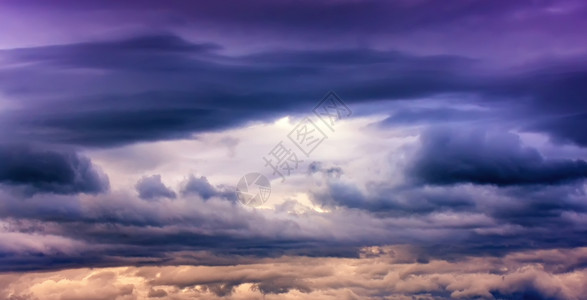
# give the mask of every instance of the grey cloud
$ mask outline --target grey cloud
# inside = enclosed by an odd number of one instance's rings
[[[585,294],[585,251],[561,248],[584,246],[587,232],[586,163],[583,157],[551,159],[502,130],[547,133],[554,142],[586,146],[587,74],[581,32],[573,29],[585,27],[587,6],[579,1],[501,2],[458,1],[450,4],[428,1],[235,1],[63,1],[39,2],[7,0],[9,14],[20,8],[43,20],[24,22],[35,28],[53,14],[59,25],[77,26],[85,14],[98,12],[113,24],[80,24],[105,35],[133,30],[141,23],[179,30],[186,38],[170,33],[135,35],[125,38],[0,50],[0,142],[39,142],[41,147],[0,147],[0,271],[139,265],[164,265],[168,266],[103,272],[79,269],[61,274],[37,273],[0,275],[0,285],[9,282],[9,294],[0,289],[0,298],[33,298],[45,285],[30,289],[20,284],[55,275],[46,281],[56,299],[130,299],[145,295],[166,299],[230,297],[280,299],[411,298],[434,299],[452,298],[579,299]],[[351,107],[362,106],[372,114],[390,114],[381,127],[480,121],[481,131],[435,129],[421,135],[421,148],[410,158],[403,183],[380,177],[377,182],[356,183],[352,169],[311,162],[306,180],[323,180],[309,195],[312,202],[327,209],[319,212],[292,199],[272,211],[250,210],[237,205],[231,187],[212,185],[206,177],[190,176],[176,194],[156,175],[140,179],[134,190],[108,192],[108,179],[90,160],[75,151],[84,147],[115,147],[139,142],[189,138],[192,134],[233,128],[251,121],[270,121],[284,115],[306,114],[327,90],[335,90]],[[407,254],[399,248],[372,247],[366,260],[359,247],[411,242],[422,247]],[[237,139],[217,140],[233,155]],[[233,39],[236,26],[251,34]],[[539,56],[566,57],[562,60],[530,60]],[[187,38],[215,39],[223,44],[198,42]],[[556,249],[554,251],[519,253],[520,249]],[[400,101],[407,104],[396,111],[390,104]],[[490,109],[480,111],[466,109],[469,104]],[[77,34],[60,32],[59,37],[75,38]],[[142,201],[160,197],[175,201]],[[516,41],[514,51],[503,43]],[[136,278],[117,282],[119,275]],[[421,107],[423,99],[436,105]],[[298,42],[311,36],[312,44]],[[490,34],[504,32],[495,40]],[[448,107],[453,97],[459,103]]]
[[[512,185],[502,186],[496,185],[463,183],[446,185],[415,184],[411,182],[397,183],[385,178],[364,184],[342,179],[328,178],[323,184],[318,184],[308,192],[313,203],[333,212],[354,211],[362,211],[384,222],[392,220],[410,220],[414,223],[401,221],[401,231],[417,230],[423,226],[428,228],[412,238],[420,237],[434,228],[447,233],[439,233],[445,240],[441,242],[430,244],[432,237],[428,236],[417,243],[427,246],[431,255],[444,257],[458,257],[463,254],[488,253],[495,255],[502,255],[514,248],[525,249],[529,248],[574,247],[581,246],[584,242],[581,237],[587,229],[583,223],[578,221],[587,211],[585,192],[581,182],[574,182],[552,185]],[[458,243],[448,241],[460,236]],[[422,224],[435,224],[431,229]]]
[[[82,193],[95,194],[104,192],[109,189],[109,182],[108,177],[92,164],[91,160],[72,151],[64,150],[35,149],[31,146],[16,145],[0,145],[0,152],[0,172],[0,182],[7,185],[22,187],[29,193],[45,193],[68,194]]]
[[[165,290],[159,289],[151,289],[150,291],[149,289],[148,297],[153,298],[163,298],[167,296],[168,294]]]
[[[308,173],[311,174],[320,173],[330,177],[340,178],[343,173],[343,171],[341,167],[334,166],[330,167],[323,167],[323,163],[314,161],[308,165]]]
[[[461,74],[470,74],[474,62],[465,58],[453,56],[414,56],[393,51],[378,51],[366,49],[355,49],[281,52],[277,51],[244,56],[229,56],[218,54],[214,47],[189,42],[172,35],[131,37],[127,40],[99,42],[9,50],[0,52],[9,61],[18,63],[20,67],[0,72],[0,88],[16,99],[20,99],[35,108],[26,106],[4,113],[3,123],[10,131],[12,140],[34,139],[67,144],[101,146],[112,146],[140,141],[184,138],[193,132],[219,129],[237,125],[252,119],[266,119],[283,113],[294,114],[307,111],[330,89],[340,91],[350,102],[385,98],[412,97],[445,91],[471,89],[479,84]],[[339,68],[347,66],[347,59],[354,61],[359,69],[343,77],[330,75],[340,74]],[[97,77],[89,71],[78,74],[77,69],[109,69],[108,76]],[[48,92],[58,94],[58,98],[41,101],[36,99]],[[324,62],[323,57],[331,57],[331,61]],[[430,76],[434,72],[445,76]],[[28,81],[18,80],[26,76]],[[88,86],[88,79],[94,84]]]
[[[176,193],[162,183],[160,175],[153,175],[151,176],[146,176],[142,178],[136,183],[135,187],[139,194],[140,198],[147,200],[155,199],[160,197],[165,198],[169,198],[173,199],[177,197]]]
[[[550,227],[559,229],[561,233],[568,229],[574,229],[573,223],[563,217],[566,212],[583,213],[587,212],[587,205],[580,200],[585,198],[585,192],[581,187],[581,183],[567,185],[546,187],[526,186],[516,186],[507,188],[501,192],[503,197],[498,203],[484,205],[478,208],[497,220],[529,227],[538,228],[543,228]],[[580,233],[582,228],[578,227],[576,233]],[[567,237],[568,241],[572,243],[573,239]]]
[[[550,133],[554,140],[561,143],[572,143],[581,146],[587,145],[587,134],[585,134],[585,128],[587,128],[587,112],[577,112],[579,113],[566,114],[562,116],[552,116],[549,120],[536,122],[530,125],[526,128],[528,131],[541,132],[546,132]],[[581,106],[577,106],[579,111],[583,109]]]
[[[224,186],[219,186],[215,187],[210,184],[208,180],[205,176],[195,177],[192,173],[183,184],[182,193],[184,195],[198,195],[206,200],[215,197],[221,197],[233,200],[235,200],[234,189]]]
[[[368,211],[376,216],[385,217],[417,215],[421,216],[437,212],[461,212],[474,211],[475,204],[469,195],[457,191],[449,190],[430,190],[416,189],[412,187],[399,186],[391,186],[387,182],[370,184],[366,188],[367,191],[363,191],[357,184],[342,181],[330,180],[325,184],[323,189],[314,190],[310,193],[312,201],[321,206],[329,208],[340,207],[363,210]]]
[[[421,136],[421,148],[415,156],[413,164],[409,168],[408,172],[423,183],[444,185],[461,183],[490,184],[501,186],[539,184],[558,184],[586,179],[587,175],[587,164],[584,160],[560,159],[546,159],[535,149],[523,146],[518,136],[510,133],[494,133],[483,130],[461,130],[437,129],[424,132]]]
[[[3,193],[4,204],[0,209],[6,231],[24,233],[23,239],[44,236],[62,237],[64,241],[76,241],[90,247],[74,247],[74,252],[47,252],[42,255],[28,244],[22,244],[17,250],[8,248],[0,257],[0,264],[5,271],[54,269],[69,266],[102,266],[123,265],[129,261],[133,264],[176,264],[180,262],[194,264],[229,263],[235,259],[246,257],[278,257],[284,255],[355,257],[360,246],[394,243],[411,243],[423,246],[427,251],[421,255],[422,261],[438,258],[456,259],[465,254],[481,254],[502,255],[521,249],[528,249],[581,246],[587,227],[577,220],[569,219],[568,214],[585,214],[584,195],[571,193],[572,188],[532,192],[492,190],[484,186],[471,188],[460,186],[402,190],[382,186],[365,195],[349,184],[346,191],[338,191],[338,185],[328,184],[324,193],[311,195],[313,201],[330,201],[315,204],[327,205],[329,213],[319,213],[309,210],[304,213],[289,213],[289,210],[268,212],[249,210],[236,203],[213,197],[206,199],[180,194],[175,201],[144,201],[132,195],[118,192],[100,196],[80,199],[73,196],[38,195],[25,202]],[[217,257],[184,254],[191,251],[212,251]],[[332,182],[341,180],[331,177],[324,177]]]
[[[479,61],[460,56],[440,55],[419,56],[395,51],[382,51],[362,48],[284,51],[276,50],[241,56],[231,56],[220,53],[217,46],[193,43],[170,34],[135,36],[125,40],[88,42],[76,44],[7,50],[0,53],[17,66],[0,72],[0,88],[14,99],[28,104],[2,113],[2,122],[12,140],[41,140],[53,143],[98,146],[113,146],[141,141],[187,138],[193,132],[216,130],[239,125],[250,120],[266,120],[280,115],[306,112],[329,90],[334,90],[350,103],[418,98],[446,94],[476,94],[484,104],[494,104],[523,99],[530,99],[515,107],[517,112],[512,118],[513,126],[542,131],[581,144],[583,139],[582,131],[565,131],[575,122],[560,117],[573,112],[581,112],[586,109],[582,100],[587,94],[581,84],[585,72],[569,72],[560,78],[551,76],[560,68],[572,70],[565,61],[536,73],[518,69],[518,74],[501,71],[484,71]],[[385,122],[404,122],[408,119],[472,118],[461,111],[405,111],[402,115],[395,115]],[[97,76],[91,72],[77,72],[86,69],[109,70],[108,76]],[[559,117],[555,124],[539,121],[554,115]],[[573,69],[583,70],[586,66],[578,60]],[[60,96],[47,99],[47,93]]]
[[[466,122],[472,122],[495,117],[496,113],[485,111],[441,107],[443,108],[407,108],[394,110],[393,114],[377,124],[384,127],[387,126],[403,126],[415,124],[436,124]]]

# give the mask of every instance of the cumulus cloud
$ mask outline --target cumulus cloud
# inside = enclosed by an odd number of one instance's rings
[[[572,181],[581,180],[587,177],[587,164],[584,160],[558,159],[546,159],[535,149],[523,145],[518,136],[511,133],[495,133],[482,130],[464,130],[436,129],[424,132],[421,136],[421,148],[414,158],[414,162],[409,171],[416,179],[428,184],[454,184],[459,183],[490,184],[502,186],[514,185],[545,184],[558,184]]]
[[[28,146],[19,146],[1,145],[0,150],[0,160],[4,163],[0,164],[0,183],[13,186],[24,187],[27,192],[36,193],[45,193],[68,194],[82,193],[95,194],[109,190],[109,178],[87,158],[72,151],[65,151],[38,149]]]
[[[146,176],[140,179],[137,183],[135,187],[138,193],[140,198],[147,200],[155,199],[160,197],[173,199],[177,197],[176,193],[162,183],[160,175],[153,175],[151,176]]]
[[[587,47],[582,31],[568,29],[587,28],[586,5],[577,1],[437,3],[433,1],[268,1],[264,0],[211,2],[161,1],[4,1],[0,13],[0,28],[11,28],[11,34],[0,36],[0,239],[0,271],[19,272],[0,275],[0,299],[195,299],[236,298],[247,299],[429,299],[460,298],[579,299],[584,294],[586,213],[587,135],[585,131]],[[255,209],[237,204],[233,187],[242,172],[262,167],[260,156],[291,130],[289,121],[308,113],[327,90],[335,90],[353,110],[353,119],[344,120],[319,151],[314,152],[308,166],[273,187],[270,203]],[[156,29],[137,29],[137,24],[149,24]],[[106,167],[109,178],[96,165]]]
[[[415,243],[429,248],[430,253],[421,258],[446,257],[474,253],[488,253],[499,255],[520,249],[581,246],[581,236],[586,227],[580,219],[585,208],[584,188],[574,183],[528,187],[524,185],[503,186],[486,184],[414,185],[393,179],[398,175],[388,171],[405,152],[390,152],[387,160],[379,160],[373,164],[383,170],[364,175],[356,171],[371,168],[363,160],[350,165],[342,159],[310,163],[306,174],[299,174],[277,189],[294,187],[297,194],[289,193],[284,205],[279,204],[280,198],[273,198],[268,209],[249,209],[225,198],[234,197],[234,192],[221,185],[212,184],[206,176],[192,175],[185,179],[175,198],[159,197],[159,201],[144,201],[133,188],[137,188],[135,182],[129,182],[129,189],[121,188],[104,195],[65,195],[37,194],[24,201],[4,190],[0,194],[4,201],[0,209],[0,217],[6,218],[12,232],[31,232],[41,235],[58,236],[96,246],[95,249],[85,250],[83,255],[71,254],[65,262],[62,255],[53,253],[44,254],[43,259],[14,252],[3,264],[4,270],[20,270],[23,264],[34,265],[39,269],[52,269],[67,266],[88,266],[123,265],[128,262],[167,264],[177,262],[172,258],[179,251],[211,250],[220,255],[252,255],[268,257],[290,254],[354,256],[357,248],[366,245],[397,243]],[[146,179],[148,188],[156,187],[154,194],[168,189],[156,175]],[[389,138],[367,145],[371,152],[388,151]],[[225,149],[220,145],[197,152],[206,154]],[[412,152],[407,151],[405,163],[412,163]],[[418,138],[414,137],[414,149],[420,146]],[[358,147],[365,147],[363,140],[354,143]],[[352,140],[355,132],[345,132]],[[356,132],[364,132],[360,125]],[[227,159],[222,150],[221,159]],[[386,130],[382,135],[394,133]],[[182,178],[177,175],[178,186]],[[175,170],[171,165],[164,168]],[[196,263],[207,263],[201,259]]]
[[[190,174],[186,181],[183,183],[182,194],[185,195],[198,195],[206,200],[215,197],[222,197],[234,200],[236,196],[234,195],[235,191],[225,186],[219,186],[215,187],[211,185],[206,177],[204,176],[197,177],[192,174]]]

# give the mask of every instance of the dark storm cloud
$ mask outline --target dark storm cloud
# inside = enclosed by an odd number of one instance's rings
[[[457,259],[463,255],[474,255],[485,254],[498,256],[507,254],[514,249],[547,249],[559,247],[582,247],[585,241],[583,237],[587,232],[587,227],[572,216],[584,216],[587,211],[585,191],[577,185],[536,187],[532,188],[522,187],[499,188],[484,186],[472,186],[423,188],[392,187],[384,181],[379,187],[367,186],[367,191],[361,191],[359,187],[350,183],[329,182],[322,191],[314,192],[310,195],[313,202],[332,211],[368,211],[371,216],[382,220],[399,219],[407,220],[397,230],[416,230],[427,224],[440,231],[443,241],[430,242],[431,237],[421,238],[430,228],[419,232],[409,243],[422,246],[424,250],[421,257],[423,261],[435,257],[450,259]],[[372,241],[376,238],[371,236]]]
[[[341,189],[340,178],[332,176],[321,177],[330,180],[325,193],[314,195],[314,202],[319,199],[332,211],[326,214],[310,213],[297,215],[286,212],[264,212],[247,209],[237,203],[212,197],[206,200],[201,196],[179,195],[175,200],[144,201],[128,193],[115,192],[97,197],[83,198],[73,196],[37,195],[25,201],[9,194],[0,194],[3,200],[0,211],[5,231],[23,233],[20,239],[35,238],[42,244],[53,243],[52,248],[29,249],[26,244],[16,244],[24,250],[15,254],[13,249],[1,251],[0,260],[4,270],[22,270],[49,269],[77,266],[106,266],[131,264],[175,264],[179,261],[191,264],[226,264],[247,256],[259,258],[289,255],[354,257],[361,246],[395,243],[415,243],[429,248],[421,258],[446,257],[456,260],[462,253],[500,255],[518,249],[530,249],[580,245],[586,229],[568,219],[566,214],[585,212],[584,195],[570,187],[560,187],[535,191],[490,189],[479,187],[469,191],[444,187],[421,189],[394,188],[384,181],[380,186],[370,185],[366,194],[347,184],[346,190]],[[216,255],[226,259],[193,256],[192,251],[213,251]],[[194,177],[199,184],[211,188],[207,180]],[[186,251],[185,258],[179,252]]]
[[[87,199],[72,196],[36,195],[26,201],[0,191],[3,202],[0,211],[3,221],[3,230],[0,235],[5,241],[14,240],[13,244],[0,244],[0,271],[51,269],[76,266],[97,266],[120,265],[130,262],[134,264],[175,264],[183,259],[183,263],[210,264],[235,262],[240,256],[271,257],[300,254],[315,256],[327,255],[340,256],[356,256],[356,244],[341,241],[320,239],[312,235],[303,236],[296,232],[300,228],[296,221],[276,219],[270,214],[266,215],[247,210],[235,202],[210,199],[202,200],[198,197],[181,198],[170,201],[144,201],[129,194],[115,193]],[[217,258],[194,256],[196,251],[213,251]],[[35,244],[22,242],[31,239],[37,240]],[[186,251],[185,257],[179,252]]]
[[[372,216],[383,219],[394,218],[406,218],[432,224],[438,224],[439,220],[457,218],[445,225],[451,232],[446,238],[463,237],[456,243],[441,243],[430,245],[423,241],[429,255],[456,259],[463,254],[488,253],[492,255],[502,255],[514,248],[533,248],[538,249],[582,246],[587,229],[579,219],[587,212],[586,195],[583,183],[587,173],[587,163],[581,160],[565,159],[547,159],[536,149],[524,145],[516,134],[499,131],[452,128],[442,127],[425,131],[421,136],[420,149],[410,154],[412,159],[407,165],[406,180],[382,178],[362,184],[352,181],[344,176],[339,178],[325,177],[325,181],[310,191],[310,198],[314,203],[331,211],[344,210],[368,211]],[[322,168],[317,164],[310,164],[309,173],[317,172]]]
[[[564,113],[564,115],[556,115],[550,116],[550,118],[544,121],[539,121],[528,127],[527,130],[537,132],[546,132],[550,134],[555,142],[564,143],[572,143],[583,147],[587,146],[587,136],[585,128],[587,128],[587,113],[581,105],[576,106],[578,113],[572,113],[573,108],[569,108],[569,111]],[[586,93],[584,99],[587,99],[587,95]]]
[[[10,98],[25,104],[2,112],[2,122],[12,140],[34,139],[76,145],[109,146],[145,141],[184,138],[195,132],[215,130],[239,125],[252,120],[267,120],[285,114],[294,114],[307,111],[329,90],[335,90],[347,103],[418,98],[446,94],[475,94],[486,104],[502,103],[505,98],[517,113],[511,113],[513,126],[547,132],[563,141],[584,142],[584,133],[577,130],[565,131],[583,120],[579,117],[569,119],[567,115],[587,110],[584,99],[587,93],[580,83],[584,77],[582,72],[567,72],[561,77],[551,75],[558,69],[548,68],[516,74],[496,71],[486,72],[479,68],[479,61],[457,56],[443,55],[420,56],[394,51],[381,51],[362,48],[326,50],[269,51],[241,56],[230,56],[220,53],[217,45],[192,43],[170,34],[160,34],[134,37],[122,40],[7,50],[0,53],[16,66],[0,72],[0,87]],[[482,117],[484,113],[458,110],[408,111],[393,116],[383,123],[396,123],[425,118],[429,121],[462,118]],[[576,63],[574,69],[587,69],[586,64]],[[90,70],[108,71],[95,73]]]
[[[334,90],[349,104],[429,99],[438,103],[435,109],[414,106],[395,111],[381,109],[374,113],[392,114],[382,125],[435,124],[453,121],[484,119],[482,126],[545,132],[556,141],[587,145],[585,128],[587,63],[580,55],[553,61],[524,61],[524,66],[494,64],[503,57],[487,61],[478,52],[491,46],[495,32],[507,33],[518,23],[534,32],[552,24],[559,30],[582,28],[585,5],[577,2],[572,12],[554,2],[471,2],[307,1],[170,1],[74,1],[38,2],[20,1],[11,7],[38,8],[50,5],[49,14],[59,11],[98,9],[101,14],[115,11],[139,24],[172,24],[187,36],[209,37],[225,29],[264,50],[251,53],[226,47],[234,36],[221,36],[212,43],[196,43],[170,33],[133,35],[126,39],[97,40],[0,51],[0,141],[32,141],[87,146],[110,147],[138,142],[186,138],[192,134],[238,126],[250,121],[267,121],[286,114],[307,113],[327,90]],[[1,227],[0,266],[1,271],[128,264],[231,263],[245,255],[264,257],[297,254],[312,256],[353,256],[361,246],[395,243],[421,243],[428,251],[417,259],[426,264],[436,255],[457,259],[464,253],[502,254],[517,249],[583,246],[587,231],[584,224],[586,163],[582,160],[544,158],[538,150],[522,146],[516,135],[434,130],[422,135],[422,147],[413,158],[407,185],[397,185],[389,178],[361,187],[344,180],[350,171],[317,163],[309,164],[308,175],[326,180],[322,188],[309,194],[313,202],[329,209],[321,214],[309,208],[299,214],[295,200],[268,214],[262,210],[247,210],[234,202],[235,193],[225,186],[213,186],[206,177],[190,176],[177,194],[164,185],[159,177],[145,177],[135,185],[142,199],[162,198],[158,201],[142,201],[131,191],[116,191],[106,195],[77,197],[68,194],[84,193],[95,194],[108,189],[108,181],[87,158],[70,151],[1,149],[0,154]],[[443,45],[455,40],[464,50],[456,53],[441,47],[414,52],[384,50],[389,46],[361,39],[366,35],[413,32],[419,35],[388,42],[393,45],[441,36]],[[481,112],[447,105],[445,97],[476,96],[468,103],[492,108]],[[275,36],[286,39],[299,35],[320,37],[315,44],[284,43],[278,47],[264,46]],[[528,39],[522,33],[506,51],[530,53],[525,44],[553,43]],[[284,293],[290,288],[284,281],[268,281],[255,287],[267,293]],[[208,287],[220,295],[232,292],[233,283],[247,282],[242,279]],[[219,257],[191,257],[192,251],[213,250]],[[25,200],[12,191],[22,189],[33,193]],[[510,113],[494,119],[497,105]],[[126,27],[114,21],[105,33]],[[581,40],[565,51],[583,49]],[[555,50],[566,49],[567,44],[560,42]],[[192,30],[192,25],[211,25]],[[293,288],[305,289],[292,281]]]
[[[581,160],[559,159],[546,159],[535,149],[523,146],[518,136],[511,134],[490,133],[484,130],[470,130],[461,131],[446,129],[429,130],[421,135],[422,146],[414,158],[414,162],[408,171],[417,179],[424,183],[441,185],[462,183],[489,184],[501,186],[516,185],[524,185],[557,184],[585,179],[587,175],[587,162]]]
[[[396,52],[355,49],[282,52],[270,52],[257,55],[231,57],[214,53],[214,46],[193,44],[171,35],[155,35],[110,42],[98,42],[11,50],[2,52],[11,62],[31,64],[0,72],[0,78],[6,79],[0,85],[12,98],[21,100],[27,105],[3,112],[5,126],[12,129],[10,135],[12,139],[39,139],[51,142],[84,145],[109,146],[148,140],[184,138],[193,132],[224,128],[252,120],[273,118],[281,114],[308,111],[324,94],[327,87],[336,89],[347,95],[346,101],[418,96],[446,91],[469,89],[478,84],[463,75],[471,72],[471,61],[465,58],[446,56],[419,57]],[[349,61],[358,65],[343,76],[333,76],[349,68]],[[87,69],[109,70],[106,76],[94,74]],[[58,98],[42,96],[47,93],[64,95]]]
[[[536,227],[551,226],[554,228],[559,228],[572,227],[572,222],[568,219],[564,217],[565,213],[583,213],[587,212],[587,206],[584,200],[586,195],[582,188],[581,183],[557,186],[517,186],[508,188],[501,191],[503,200],[493,204],[480,206],[479,208],[489,215],[497,220],[504,221],[513,224],[530,227]],[[569,239],[570,243],[574,243],[577,239]]]
[[[27,193],[45,193],[68,194],[83,193],[94,194],[106,191],[109,187],[109,182],[107,176],[94,166],[89,159],[72,151],[45,150],[37,149],[27,146],[0,145],[0,183],[24,188]]]
[[[470,121],[477,121],[490,119],[495,117],[495,112],[491,112],[479,110],[466,109],[450,108],[442,107],[444,108],[402,108],[394,110],[391,116],[379,122],[378,125],[385,127],[388,126],[403,126],[415,124],[431,124],[452,123]]]
[[[163,184],[160,175],[153,175],[151,176],[146,176],[142,178],[136,183],[135,187],[138,193],[140,198],[147,200],[155,199],[160,197],[165,198],[170,198],[174,199],[177,196],[175,192]]]
[[[587,146],[587,134],[580,128],[585,128],[586,124],[587,104],[587,87],[584,83],[587,79],[587,64],[584,56],[573,61],[564,61],[541,67],[537,66],[537,70],[530,70],[521,75],[509,78],[504,82],[500,83],[500,88],[495,90],[497,95],[519,99],[519,103],[511,103],[510,106],[521,109],[520,116],[527,120],[521,122],[521,128],[526,131],[543,132],[548,133],[555,142],[572,143],[582,146]]]
[[[406,187],[393,187],[385,183],[376,184],[372,184],[367,187],[367,192],[363,192],[357,185],[332,179],[336,178],[330,177],[325,190],[316,191],[311,194],[312,201],[320,206],[329,208],[336,207],[344,207],[348,208],[368,211],[374,215],[382,217],[414,215],[419,216],[425,215],[436,212],[462,212],[473,211],[475,206],[474,201],[467,195],[448,190],[440,191],[429,191],[414,189]]]

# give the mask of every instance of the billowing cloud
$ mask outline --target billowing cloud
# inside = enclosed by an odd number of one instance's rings
[[[135,186],[140,198],[147,200],[155,199],[160,197],[167,198],[176,198],[176,193],[162,183],[160,175],[153,175],[151,176],[146,176],[140,179]]]
[[[458,183],[491,184],[503,186],[511,185],[544,184],[555,184],[579,180],[587,178],[587,162],[583,160],[557,159],[546,159],[537,150],[530,147],[523,146],[518,136],[510,133],[494,133],[481,130],[462,130],[438,129],[425,132],[421,137],[422,145],[409,172],[424,183],[435,184],[453,184]]]
[[[547,76],[559,68],[569,68],[567,62],[561,62],[559,67],[547,67],[539,72],[531,72],[521,68],[515,75],[496,70],[488,70],[476,60],[456,55],[416,55],[394,51],[355,49],[274,51],[238,56],[221,54],[219,46],[208,43],[193,43],[172,34],[160,34],[131,37],[112,41],[97,41],[72,44],[5,50],[0,55],[15,66],[0,73],[2,89],[10,92],[12,101],[24,101],[31,105],[16,107],[4,112],[3,125],[12,129],[6,133],[13,140],[39,139],[51,142],[98,146],[111,146],[142,141],[187,138],[193,133],[240,125],[250,120],[264,120],[288,113],[300,113],[304,106],[311,107],[325,92],[325,86],[335,90],[350,103],[372,101],[410,99],[446,94],[475,95],[485,103],[495,103],[504,98],[526,104],[515,105],[519,115],[526,114],[516,126],[546,132],[561,141],[582,142],[581,132],[559,130],[565,124],[575,124],[569,114],[584,109],[582,98],[587,94],[579,83],[584,76],[582,71],[570,73],[563,78],[551,78]],[[429,112],[426,118],[472,118],[470,112],[457,110]],[[395,116],[388,122],[401,122],[415,113],[406,110],[401,117]],[[349,66],[353,69],[347,76],[333,76]],[[585,64],[577,60],[575,68],[585,69]],[[44,93],[55,95],[46,100],[39,100]],[[54,109],[66,104],[68,109]],[[564,97],[563,103],[554,99]],[[543,121],[547,115],[551,121]],[[536,62],[538,68],[544,63]]]
[[[349,101],[379,100],[386,98],[410,98],[434,93],[468,91],[480,86],[475,79],[469,79],[475,62],[465,57],[451,56],[420,56],[391,51],[360,49],[279,51],[237,56],[222,55],[215,45],[192,43],[172,34],[132,37],[115,41],[101,41],[0,51],[6,60],[14,63],[15,67],[0,73],[0,78],[5,79],[0,87],[11,92],[14,98],[34,103],[35,107],[20,107],[6,112],[5,126],[15,127],[11,135],[12,139],[34,138],[53,142],[97,146],[112,146],[140,141],[186,138],[192,133],[234,126],[253,120],[263,120],[287,113],[300,113],[304,107],[311,107],[325,92],[324,85],[346,94]],[[345,77],[333,76],[350,63],[357,66],[356,75]],[[37,100],[46,91],[60,96],[44,101]],[[24,81],[17,79],[23,77],[35,76],[38,81]],[[48,133],[44,128],[53,128],[57,134]],[[429,76],[428,73],[439,73],[443,76]],[[100,72],[108,72],[108,77],[100,76]],[[54,109],[66,104],[68,109]]]
[[[42,192],[47,193],[68,194],[83,193],[94,194],[106,191],[109,187],[108,177],[92,164],[91,160],[72,151],[36,149],[30,146],[1,145],[0,150],[0,160],[4,163],[0,164],[0,183],[24,188],[27,193],[33,193]]]
[[[587,160],[586,105],[587,44],[579,28],[587,28],[586,3],[574,0],[533,2],[425,1],[218,1],[6,1],[0,3],[0,26],[10,32],[0,36],[0,241],[0,299],[447,299],[581,299],[585,293],[585,234],[587,230]],[[296,154],[304,161],[281,181],[262,158],[280,141],[295,153],[300,149],[286,136],[303,117],[313,118],[328,137],[311,155]],[[235,183],[247,172],[263,172],[272,184],[269,202],[253,209],[235,201]],[[328,90],[335,91],[353,112],[328,129],[311,111]]]
[[[182,194],[187,195],[198,195],[204,199],[208,199],[212,197],[222,197],[234,200],[236,196],[235,195],[235,190],[225,186],[219,186],[215,187],[211,185],[206,177],[204,176],[197,177],[192,174],[190,174],[185,182],[183,183]]]
[[[40,273],[0,275],[0,295],[7,299],[148,299],[379,299],[383,297],[391,299],[465,299],[551,299],[580,300],[586,291],[583,283],[587,276],[584,264],[587,258],[585,248],[516,252],[503,257],[465,256],[456,261],[440,260],[417,262],[413,247],[398,246],[394,247],[369,247],[361,249],[361,256],[357,258],[320,258],[287,256],[271,259],[261,259],[241,264],[222,266],[200,266],[188,265],[157,267],[136,267],[77,269]]]

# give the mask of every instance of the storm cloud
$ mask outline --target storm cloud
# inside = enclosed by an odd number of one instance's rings
[[[422,146],[414,159],[415,161],[409,171],[418,179],[430,184],[454,184],[458,183],[491,184],[503,186],[512,185],[545,184],[556,184],[581,180],[587,177],[587,163],[583,160],[557,159],[546,159],[535,149],[523,145],[517,135],[509,133],[494,133],[481,130],[463,130],[437,129],[423,133],[421,137]]]
[[[35,149],[31,146],[19,145],[0,145],[0,160],[4,163],[0,164],[0,183],[13,186],[22,187],[28,192],[34,193],[41,192],[45,193],[68,194],[82,193],[95,194],[107,191],[109,187],[109,179],[102,171],[92,164],[91,160],[72,151],[48,150]]]
[[[215,1],[7,1],[0,3],[0,64],[0,241],[0,298],[12,299],[368,299],[580,299],[584,293],[587,235],[587,101],[587,42],[579,28],[587,28],[586,4],[576,0],[527,2],[437,1]],[[236,183],[251,171],[265,175],[270,183],[270,200],[255,209],[237,202]],[[325,140],[309,154],[301,155],[303,141],[287,138],[304,117],[316,121],[307,133],[324,130]],[[330,90],[338,94],[352,114],[332,115],[328,127],[312,111]],[[297,154],[303,161],[288,170],[287,155]],[[263,158],[269,157],[281,163],[274,170]],[[288,151],[272,152],[280,142]],[[275,170],[286,170],[282,180]],[[334,103],[321,103],[334,111]]]
[[[521,120],[517,127],[546,132],[562,142],[582,143],[581,132],[559,130],[575,121],[564,115],[585,109],[583,99],[587,94],[579,83],[584,76],[582,71],[570,73],[563,78],[551,77],[552,72],[569,65],[565,61],[554,67],[545,67],[538,71],[528,71],[521,67],[515,75],[487,69],[478,60],[458,55],[414,55],[402,52],[355,48],[328,50],[271,51],[262,53],[236,56],[223,54],[220,46],[209,43],[194,43],[172,34],[130,36],[124,39],[7,50],[1,51],[0,55],[15,66],[0,73],[3,89],[10,93],[12,99],[36,104],[5,111],[3,121],[12,140],[39,139],[47,142],[91,146],[113,146],[141,141],[188,138],[192,133],[237,126],[251,120],[269,120],[279,115],[301,113],[324,95],[324,85],[338,92],[348,103],[420,98],[441,94],[468,94],[478,96],[485,104],[498,103],[504,99],[530,99],[516,108],[519,115],[530,111],[535,117]],[[38,99],[42,93],[61,94],[57,97],[42,101]],[[455,118],[448,112],[439,112],[433,118]],[[88,70],[107,71],[109,76],[100,76]],[[587,64],[577,61],[575,68],[587,69]],[[348,76],[333,76],[348,68]],[[44,128],[52,128],[57,134],[47,132]],[[67,104],[67,108],[53,109]],[[547,116],[553,121],[542,121]],[[565,101],[554,101],[562,97]]]

